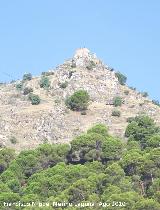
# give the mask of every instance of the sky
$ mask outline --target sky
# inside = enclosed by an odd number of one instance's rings
[[[152,99],[160,100],[160,1],[158,0],[73,0],[0,0],[0,81],[7,82],[11,80],[20,79],[25,72],[30,72],[34,75],[40,75],[42,71],[46,71],[62,63],[67,59],[72,57],[77,48],[86,47],[92,52],[96,54],[105,64],[110,66],[126,75],[128,79],[127,82],[129,86],[135,87],[140,91],[147,91]]]

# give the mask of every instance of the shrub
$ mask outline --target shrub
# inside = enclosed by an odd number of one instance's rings
[[[70,79],[75,71],[73,70],[69,71],[68,79],[69,78]]]
[[[95,61],[90,60],[92,61],[89,61],[86,67],[88,70],[91,70],[97,65],[93,62]]]
[[[54,75],[54,72],[50,71],[46,72],[42,72],[41,75],[43,76],[47,76]]]
[[[15,155],[16,157],[14,150],[7,148],[1,148],[0,151],[0,174],[8,168],[9,164],[13,159],[14,161]]]
[[[73,59],[72,61],[71,68],[76,68],[76,63]]]
[[[112,116],[120,117],[121,114],[119,110],[113,110],[112,112]]]
[[[96,133],[101,135],[105,137],[106,137],[110,136],[108,134],[108,128],[103,124],[97,124],[88,130],[87,131],[88,135],[90,133]]]
[[[127,80],[127,77],[121,73],[120,72],[116,72],[115,75],[118,79],[118,80],[121,85],[125,85]]]
[[[152,103],[158,106],[160,106],[160,102],[157,100],[152,100]]]
[[[150,139],[147,140],[147,146],[154,148],[156,148],[160,146],[160,135],[158,134],[153,135]]]
[[[11,84],[15,83],[17,81],[15,80],[11,80],[10,83]]]
[[[48,77],[44,76],[43,76],[40,81],[40,87],[42,88],[46,88],[50,87],[50,82]]]
[[[130,94],[129,93],[129,90],[125,90],[124,93],[126,95]]]
[[[32,79],[32,74],[31,73],[27,73],[23,75],[23,80],[25,81],[29,80],[28,81]]]
[[[56,103],[57,105],[61,103],[61,100],[59,99],[55,99],[54,103],[55,101],[55,105]]]
[[[136,116],[128,125],[125,132],[125,136],[130,138],[131,140],[135,141],[139,141],[141,145],[142,148],[144,148],[148,145],[146,143],[151,137],[152,136],[156,134],[160,131],[160,128],[158,128],[153,120],[149,117],[145,115],[139,115],[141,116]]]
[[[85,110],[81,112],[81,115],[87,115],[86,111]]]
[[[90,132],[87,132],[87,134],[83,134],[77,137],[71,141],[71,146],[72,148],[71,153],[72,161],[79,161],[82,163],[86,161],[101,160],[110,160],[119,159],[122,149],[122,142],[118,139],[110,137],[106,134],[104,132],[105,126],[103,126],[102,131],[102,135],[99,133],[101,133],[101,129],[100,126],[98,124],[98,128],[96,125],[93,129],[93,133],[91,127]],[[107,129],[106,127],[106,131],[107,133]]]
[[[64,82],[59,84],[60,88],[64,89],[68,86],[68,82],[66,81]]]
[[[143,92],[141,93],[143,97],[147,97],[148,95],[148,93],[147,92]]]
[[[16,85],[16,89],[20,91],[21,90],[23,89],[23,83],[22,82],[17,84]]]
[[[16,137],[12,136],[11,135],[10,141],[12,144],[16,144],[17,142],[17,141]]]
[[[88,106],[89,100],[89,93],[88,95],[87,91],[83,90],[78,90],[80,91],[77,91],[72,95],[66,99],[66,103],[67,107],[74,111],[74,110],[79,111],[86,110]]]
[[[113,99],[113,103],[115,107],[123,105],[122,104],[122,98],[118,96]]]
[[[30,93],[28,99],[29,97],[29,101],[30,100],[32,105],[36,105],[40,104],[40,100],[41,101],[39,96],[34,94]]]
[[[128,117],[127,120],[128,123],[132,123],[130,122],[134,121],[135,118],[133,117]]]
[[[130,89],[135,91],[136,89],[137,88],[131,86],[129,87]]]
[[[109,71],[113,72],[114,70],[114,68],[110,67],[109,66]]]
[[[145,104],[143,103],[139,103],[139,107],[140,105],[141,107]]]
[[[24,95],[28,95],[29,93],[33,92],[33,89],[29,87],[25,87],[27,88],[24,88],[23,93]]]

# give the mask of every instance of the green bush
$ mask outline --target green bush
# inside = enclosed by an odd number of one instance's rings
[[[44,76],[49,76],[54,75],[54,72],[50,71],[46,72],[42,72],[41,75]]]
[[[141,93],[143,97],[147,97],[148,95],[148,93],[147,92],[143,92]]]
[[[147,140],[147,146],[154,148],[156,148],[160,146],[160,134],[156,134],[154,135],[150,138]]]
[[[90,98],[88,93],[86,93],[88,92],[84,90],[80,90],[78,91],[77,91],[72,95],[66,99],[65,104],[66,102],[67,107],[74,111],[79,111],[86,110],[88,106],[89,100]]]
[[[72,61],[71,68],[76,68],[76,63],[73,59]]]
[[[92,61],[89,61],[86,67],[88,70],[91,70],[97,65],[93,62],[95,61],[90,60]]]
[[[129,90],[125,90],[124,93],[126,95],[130,94],[129,93]]]
[[[132,123],[130,122],[134,121],[135,118],[133,117],[128,117],[127,120],[128,123]]]
[[[40,100],[41,101],[39,96],[34,94],[30,93],[28,99],[29,97],[29,101],[30,100],[32,105],[36,105],[40,104]]]
[[[23,80],[25,81],[29,80],[28,81],[32,79],[32,74],[31,73],[27,73],[23,75]]]
[[[48,77],[44,76],[43,76],[40,81],[40,87],[46,89],[50,87],[50,82]]]
[[[101,124],[97,124],[91,128],[87,131],[88,135],[90,133],[96,133],[101,135],[105,137],[108,137],[108,129],[105,125]]]
[[[123,105],[122,104],[122,98],[118,96],[113,99],[113,103],[115,107]]]
[[[108,135],[108,130],[105,125],[97,124],[99,125],[96,125],[92,128],[87,131],[87,134],[83,134],[77,137],[71,141],[71,149],[72,147],[71,153],[72,161],[78,162],[77,161],[83,162],[83,161],[104,160],[110,160],[119,159],[122,152],[122,144],[121,140],[112,137]]]
[[[70,79],[75,71],[76,70],[70,70],[69,73],[68,78]]]
[[[17,141],[16,137],[12,136],[11,135],[10,141],[12,144],[16,144],[17,142]]]
[[[64,82],[59,84],[60,88],[64,89],[68,86],[68,82],[66,81]]]
[[[23,83],[21,82],[17,84],[16,85],[16,89],[20,91],[23,89]]]
[[[11,79],[10,84],[14,84],[16,81],[17,80],[12,80]]]
[[[54,103],[55,101],[55,104],[59,105],[61,102],[61,100],[59,99],[55,99]]]
[[[127,77],[121,73],[120,72],[116,72],[115,75],[118,79],[118,80],[121,85],[125,85],[127,80]]]
[[[160,102],[157,100],[152,100],[152,103],[155,105],[160,106]]]
[[[129,87],[130,89],[135,91],[136,89],[137,88],[131,86]]]
[[[82,112],[81,110],[81,115],[87,115],[87,113],[84,109]]]
[[[160,128],[158,128],[152,119],[148,116],[144,115],[139,115],[141,116],[136,116],[128,125],[125,132],[125,136],[130,138],[130,140],[137,141],[139,141],[141,143],[141,147],[144,148],[147,146],[147,142],[151,137],[159,132],[160,132]]]
[[[27,87],[25,89],[24,87],[23,93],[24,95],[28,95],[29,93],[33,92],[33,88]]]
[[[113,110],[112,112],[112,116],[120,117],[121,113],[119,110]]]
[[[1,149],[0,150],[0,174],[8,168],[9,164],[13,159],[14,161],[15,155],[15,151],[11,149],[7,148],[3,148]]]

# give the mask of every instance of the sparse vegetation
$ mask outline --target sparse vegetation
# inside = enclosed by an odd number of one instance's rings
[[[85,111],[81,111],[81,115],[87,115],[87,112]]]
[[[23,81],[27,81],[28,79],[28,81],[32,79],[32,74],[31,73],[27,73],[23,75]]]
[[[127,77],[121,73],[120,72],[116,72],[115,75],[118,79],[118,80],[121,85],[125,85],[127,80]]]
[[[41,75],[44,76],[49,76],[54,75],[54,72],[53,71],[50,71],[46,72],[42,72]]]
[[[40,87],[46,89],[50,87],[50,82],[48,77],[44,76],[43,75],[40,81]]]
[[[114,68],[110,67],[109,68],[109,69],[111,72],[115,71]]]
[[[22,82],[21,92],[16,91],[15,87],[18,82],[1,87],[0,140],[0,210],[51,210],[55,209],[60,210],[94,210],[160,210],[160,129],[151,118],[143,114],[135,117],[130,117],[144,110],[155,118],[156,122],[159,123],[159,108],[154,106],[149,99],[143,98],[140,93],[132,91],[125,86],[121,86],[118,82],[119,90],[115,89],[109,75],[114,75],[106,67],[100,64],[96,72],[77,67],[77,73],[70,79],[67,78],[70,70],[76,70],[71,68],[71,62],[69,61],[58,68],[55,77],[43,75],[43,78],[48,77],[48,83],[52,82],[49,91],[40,88],[39,79],[35,78],[30,82]],[[73,206],[61,206],[57,207],[53,206],[53,202],[57,202],[61,203],[64,202],[73,204]],[[93,203],[97,206],[91,207],[80,207],[76,204],[86,204]],[[4,206],[4,202],[11,202],[13,206]],[[44,80],[41,88],[48,88]],[[15,151],[5,148],[9,146],[14,148],[18,151]],[[64,94],[69,94],[65,101],[64,100]],[[110,206],[104,206],[99,203],[110,204]],[[31,106],[39,104],[42,99],[42,103],[38,106]],[[75,89],[79,88],[87,88],[83,90]],[[31,204],[31,206],[26,206],[22,204]],[[94,126],[88,129],[89,124]],[[108,129],[106,125],[112,126]],[[57,85],[58,81],[63,82]],[[160,106],[159,102],[154,103]],[[73,135],[73,139],[68,139]],[[118,203],[122,205],[117,207]],[[42,203],[41,207],[37,206]],[[81,82],[78,81],[83,78]],[[111,135],[113,132],[115,136]]]
[[[68,78],[70,79],[75,71],[74,70],[70,70],[69,73]]]
[[[57,103],[57,105],[61,103],[61,100],[60,99],[55,99],[54,101],[56,105]]]
[[[152,100],[152,103],[155,105],[160,106],[160,102],[157,100]]]
[[[27,88],[24,88],[23,93],[24,95],[28,95],[29,93],[33,92],[33,88],[29,87],[25,87]]]
[[[20,91],[23,89],[23,83],[21,82],[17,84],[16,83],[16,88],[19,92]]]
[[[121,112],[118,110],[113,110],[112,112],[112,116],[119,117],[121,116]]]
[[[129,95],[129,90],[125,90],[124,93],[125,95]]]
[[[30,92],[28,99],[29,97],[29,101],[30,100],[32,105],[36,105],[40,104],[40,100],[41,101],[39,96],[35,94],[31,93]]]
[[[141,106],[141,108],[144,104],[144,102],[140,103],[139,102],[139,106]]]
[[[14,84],[16,81],[17,80],[12,80],[11,79],[10,84]]]
[[[71,68],[76,68],[76,63],[73,59],[72,61]]]
[[[114,106],[117,107],[122,105],[122,98],[118,96],[114,98],[113,101]]]
[[[147,97],[148,95],[148,93],[146,92],[141,92],[141,93],[143,97]]]
[[[131,86],[129,88],[132,90],[136,91],[136,88]]]
[[[10,141],[12,144],[16,144],[17,142],[17,141],[16,137],[12,136],[10,137]]]
[[[68,86],[68,82],[66,81],[64,82],[59,84],[60,88],[64,89]]]
[[[88,63],[86,67],[88,70],[92,70],[96,65],[94,62],[95,61],[90,60],[89,62],[88,60]]]
[[[88,92],[84,90],[81,90],[77,91],[72,95],[66,99],[66,103],[67,107],[74,111],[79,111],[86,110],[88,106],[89,100],[90,98],[88,93],[86,93]]]
[[[134,121],[135,118],[133,117],[128,117],[127,120],[128,123],[132,123],[130,122]]]

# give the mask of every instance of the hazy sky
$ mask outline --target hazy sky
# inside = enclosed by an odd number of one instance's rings
[[[7,81],[13,79],[21,78],[24,72],[30,72],[34,75],[39,75],[42,71],[46,71],[50,68],[54,67],[59,64],[63,63],[65,59],[72,57],[76,48],[87,47],[106,63],[115,69],[127,75],[128,79],[128,85],[136,87],[141,91],[146,91],[150,94],[151,98],[160,99],[160,0],[22,0],[0,0],[0,81]]]

